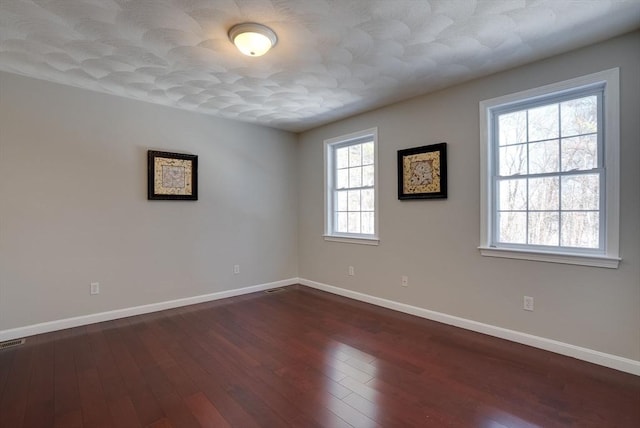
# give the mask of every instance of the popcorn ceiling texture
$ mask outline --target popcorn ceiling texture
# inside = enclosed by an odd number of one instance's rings
[[[431,0],[37,0],[1,0],[0,5],[0,70],[111,94],[294,131],[302,131],[341,118],[487,74],[586,45],[630,31],[640,26],[640,0]],[[227,38],[228,28],[240,22],[259,22],[272,28],[280,37],[277,46],[264,57],[252,58],[241,55]]]

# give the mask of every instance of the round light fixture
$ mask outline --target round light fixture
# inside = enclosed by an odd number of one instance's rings
[[[271,29],[263,25],[255,23],[242,23],[234,26],[229,30],[228,34],[229,38],[244,55],[251,56],[262,56],[274,46],[277,42],[277,36]]]

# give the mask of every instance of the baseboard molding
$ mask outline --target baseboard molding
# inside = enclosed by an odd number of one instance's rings
[[[634,360],[581,347],[550,339],[487,324],[434,311],[369,295],[313,281],[299,277],[298,282],[302,285],[379,306],[465,329],[512,341],[518,343],[553,352],[610,368],[640,376],[640,361]]]
[[[195,304],[232,297],[256,292],[291,285],[298,283],[298,278],[292,278],[284,280],[241,288],[202,295],[155,303],[75,317],[58,320],[5,330],[0,330],[0,342],[13,339],[19,338],[100,322],[159,311]]]
[[[99,322],[154,312],[237,296],[295,284],[299,284],[338,295],[450,325],[516,342],[625,372],[640,376],[640,361],[633,360],[581,347],[550,339],[487,324],[365,294],[302,278],[292,278],[284,280],[202,295],[138,306],[58,320],[5,330],[0,330],[0,342]]]

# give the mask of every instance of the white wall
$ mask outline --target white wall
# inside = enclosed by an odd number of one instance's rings
[[[285,132],[211,117],[6,74],[0,72],[0,330],[88,314],[215,292],[297,277],[296,135]],[[199,201],[147,201],[146,155],[148,148],[199,155]],[[95,280],[101,283],[101,295],[89,296],[89,284]],[[241,265],[241,273],[233,276],[233,264]]]
[[[303,278],[379,297],[640,361],[640,191],[640,33],[635,33],[587,48],[484,78],[328,125],[302,134],[299,149],[299,274]],[[583,75],[620,66],[621,78],[621,264],[617,270],[609,269],[482,257],[477,249],[480,234],[479,163],[479,101]],[[323,140],[377,126],[379,136],[380,246],[368,246],[323,241]],[[397,201],[396,150],[440,142],[448,142],[449,196],[447,200]],[[523,295],[535,297],[535,312],[522,311]],[[409,275],[409,288],[400,286],[400,275]],[[356,276],[347,276],[348,265],[355,266]]]

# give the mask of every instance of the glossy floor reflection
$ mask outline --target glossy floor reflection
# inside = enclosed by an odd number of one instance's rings
[[[275,294],[260,293],[30,337],[25,345],[0,351],[0,426],[5,427],[254,427],[478,427],[486,428],[523,427],[640,427],[640,378],[536,349],[406,315],[299,286],[293,286]]]

